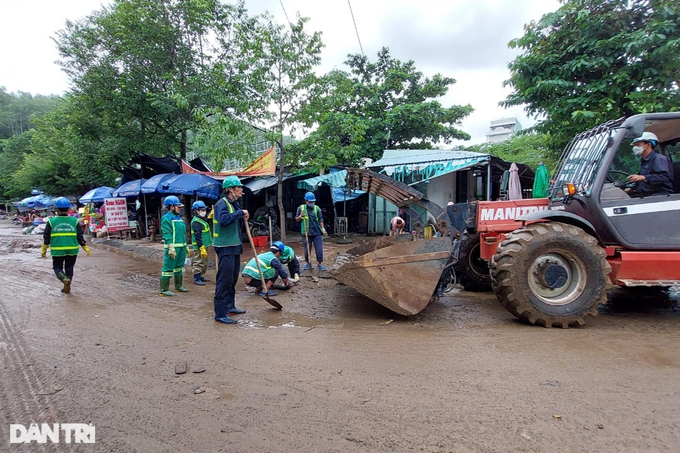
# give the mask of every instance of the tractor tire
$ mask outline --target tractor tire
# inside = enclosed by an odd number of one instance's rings
[[[608,275],[611,270],[604,251],[593,237],[577,227],[557,222],[534,224],[512,232],[500,245],[490,265],[493,289],[502,305],[516,317],[530,324],[548,327],[558,326],[564,328],[575,325],[584,325],[586,316],[597,316],[599,305],[606,302],[606,290],[610,283]]]
[[[459,282],[466,291],[479,292],[492,291],[492,284],[489,266],[488,262],[480,258],[480,237],[479,233],[469,235],[461,244],[457,263],[454,267],[455,272]]]

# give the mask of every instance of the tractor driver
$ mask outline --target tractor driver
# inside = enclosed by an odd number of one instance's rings
[[[673,186],[673,168],[669,159],[665,156],[655,151],[655,148],[658,144],[658,138],[653,132],[644,132],[641,136],[633,140],[633,153],[641,158],[641,165],[639,174],[635,174],[628,176],[628,181],[632,183],[637,183],[635,187],[627,190],[631,196],[637,196],[642,197],[654,195],[666,195],[674,193]]]

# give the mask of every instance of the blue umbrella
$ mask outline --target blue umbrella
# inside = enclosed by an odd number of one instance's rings
[[[18,202],[20,206],[24,206],[29,208],[44,209],[54,205],[54,200],[50,197],[43,195],[36,195],[34,196],[28,197]]]
[[[141,192],[144,194],[151,194],[157,192],[159,188],[161,183],[166,180],[173,177],[178,176],[177,174],[167,173],[158,174],[150,178],[144,182],[141,186]]]
[[[141,192],[141,187],[143,183],[147,181],[146,179],[138,179],[136,180],[129,181],[123,184],[114,190],[113,195],[115,197],[134,197],[138,196]]]
[[[113,193],[114,189],[110,188],[111,187],[102,186],[89,191],[79,199],[80,204],[97,203],[103,203],[105,198],[113,198]]]
[[[192,195],[215,199],[219,198],[221,183],[217,180],[211,177],[197,173],[189,173],[185,174],[180,174],[164,180],[159,184],[158,193],[166,193],[188,195]]]

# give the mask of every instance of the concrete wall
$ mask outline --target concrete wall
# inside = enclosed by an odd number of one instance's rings
[[[456,172],[452,172],[430,180],[427,186],[427,193],[426,195],[429,200],[437,204],[444,209],[449,201],[455,201],[455,182]]]

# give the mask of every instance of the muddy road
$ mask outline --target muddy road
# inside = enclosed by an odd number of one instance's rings
[[[398,317],[329,278],[316,283],[305,277],[295,289],[276,297],[285,307],[279,312],[239,283],[236,304],[248,310],[235,327],[213,323],[212,283],[198,288],[185,276],[188,293],[172,298],[157,297],[160,262],[92,247],[92,257],[79,256],[71,295],[62,294],[48,259],[39,259],[40,237],[21,235],[19,228],[2,221],[0,233],[0,451],[213,452],[360,452],[372,451],[481,452],[680,452],[680,310],[677,299],[651,295],[632,298],[614,291],[600,315],[583,327],[564,330],[519,325],[490,294],[452,293],[413,318]],[[96,445],[9,445],[9,423],[93,423],[96,427]],[[185,363],[186,374],[174,372]]]

